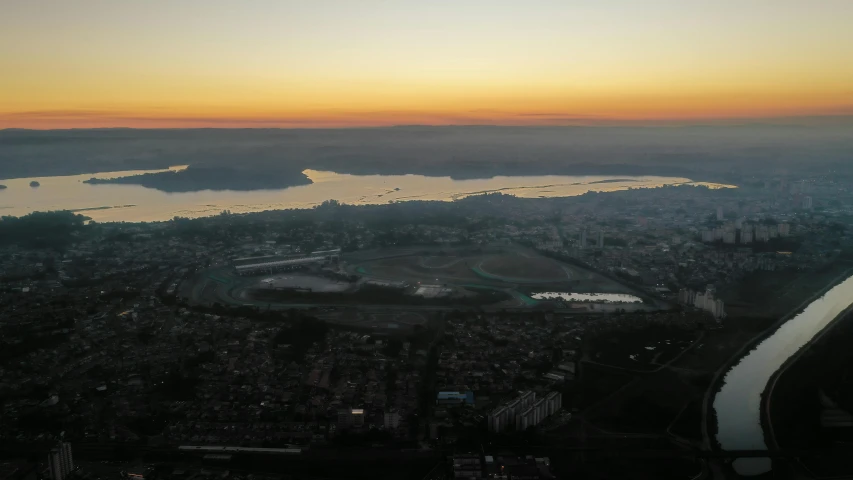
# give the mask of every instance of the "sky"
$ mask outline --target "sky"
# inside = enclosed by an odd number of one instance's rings
[[[368,0],[4,0],[0,20],[0,128],[347,127],[410,124],[470,124],[539,125],[679,122],[853,114],[853,0]]]

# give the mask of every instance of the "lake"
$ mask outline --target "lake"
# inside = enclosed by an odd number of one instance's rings
[[[806,344],[853,303],[853,276],[848,278],[829,290],[822,296],[811,303],[798,314],[787,321],[744,356],[725,374],[722,386],[712,402],[717,420],[717,440],[723,450],[766,450],[765,435],[761,422],[761,396],[773,374],[780,369],[786,360]],[[739,458],[731,464],[738,474],[748,476],[764,474],[773,468],[770,458]]]
[[[543,292],[530,295],[535,299],[546,299],[559,298],[567,301],[605,303],[642,303],[642,299],[633,295],[628,294],[608,293],[580,293],[558,292]]]
[[[325,171],[305,170],[305,174],[315,183],[283,189],[244,191],[205,191],[169,193],[136,185],[121,185],[115,184],[91,185],[82,182],[90,178],[108,178],[147,173],[143,171],[108,172],[67,176],[25,178],[0,180],[8,188],[0,191],[0,215],[20,216],[35,211],[76,210],[98,221],[164,221],[179,216],[192,218],[215,215],[226,209],[236,213],[243,213],[292,208],[310,208],[330,199],[353,205],[379,204],[409,200],[429,200],[450,201],[478,194],[497,192],[528,198],[576,196],[591,191],[601,192],[682,184],[705,185],[716,188],[724,185],[691,182],[688,178],[649,176],[500,176],[487,179],[455,180],[449,177],[431,177],[419,175],[350,175]],[[29,187],[30,181],[38,181],[41,187]]]

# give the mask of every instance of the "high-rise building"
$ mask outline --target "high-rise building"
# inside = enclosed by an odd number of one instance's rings
[[[778,225],[778,227],[779,235],[785,237],[783,236],[788,236],[790,233],[790,225],[786,223],[783,223]]]
[[[338,410],[337,424],[338,428],[360,427],[364,425],[364,409],[353,409],[349,408],[347,409],[342,409]]]
[[[48,456],[48,464],[51,480],[64,480],[66,477],[74,468],[71,444],[66,442],[61,442],[51,450]]]
[[[711,312],[715,318],[719,319],[720,318],[724,318],[726,315],[724,308],[724,302],[720,299],[714,300],[713,308]]]
[[[587,242],[587,229],[588,228],[584,227],[581,233],[580,240],[580,248],[583,248],[582,249],[586,248]]]
[[[602,230],[600,230],[598,234],[598,246],[599,248],[603,248],[604,246],[604,231]]]
[[[557,392],[550,392],[545,398],[547,412],[547,416],[551,416],[558,412],[561,408],[561,393]]]
[[[537,424],[536,419],[535,408],[531,406],[525,410],[517,417],[516,422],[516,430],[522,431],[534,426]]]
[[[713,285],[708,285],[705,292],[694,292],[684,289],[679,292],[679,301],[688,305],[692,304],[695,308],[709,312],[717,319],[725,317],[724,303],[720,300],[715,298],[715,290]]]
[[[723,208],[722,206],[718,206],[716,212],[716,217],[718,221],[722,221],[724,218],[724,213]]]
[[[516,416],[520,413],[522,409],[521,405],[521,401],[518,397],[508,403],[506,406],[508,413],[508,419],[507,423],[514,425]]]
[[[755,227],[753,239],[757,242],[767,242],[770,238],[768,226],[764,225],[759,225]]]
[[[813,208],[813,200],[811,196],[805,196],[802,201],[802,208],[805,209],[809,210]]]
[[[734,231],[728,232],[724,232],[723,238],[723,242],[727,244],[734,244],[736,240],[736,235]]]
[[[532,391],[525,391],[518,397],[521,402],[521,409],[523,410],[532,406],[536,399],[536,394]]]
[[[522,412],[532,407],[535,401],[535,392],[529,391],[521,392],[519,396],[501,406],[494,409],[488,416],[488,426],[490,431],[496,432],[500,432],[518,425],[518,420]]]
[[[400,415],[398,411],[394,411],[384,413],[384,427],[387,429],[398,429],[400,421]]]
[[[509,424],[509,409],[506,407],[499,407],[489,414],[488,419],[488,423],[489,431],[499,433],[505,431]]]
[[[544,399],[540,399],[533,405],[535,424],[537,425],[543,421],[547,416],[547,408]]]

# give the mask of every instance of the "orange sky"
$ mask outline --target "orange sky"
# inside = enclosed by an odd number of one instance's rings
[[[853,2],[845,0],[799,1],[791,0],[715,1],[666,0],[573,2],[566,0],[433,0],[378,0],[246,1],[206,0],[116,2],[105,0],[10,0],[0,17],[0,128],[171,127],[296,127],[416,124],[504,124],[521,125],[677,121],[853,114]]]

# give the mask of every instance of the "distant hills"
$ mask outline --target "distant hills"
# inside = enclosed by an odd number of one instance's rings
[[[442,127],[417,126],[351,129],[225,129],[151,130],[117,129],[37,131],[0,130],[0,179],[132,170],[163,169],[173,165],[192,165],[187,174],[151,174],[135,179],[113,179],[110,183],[136,183],[172,191],[201,187],[239,189],[274,188],[310,181],[300,173],[304,168],[354,174],[417,174],[463,178],[487,178],[499,175],[659,175],[688,177],[697,180],[732,182],[755,173],[794,175],[831,172],[835,175],[853,175],[853,129],[850,122],[826,121],[800,125],[776,124],[636,127],[630,126],[566,127],[508,127],[486,126]]]

